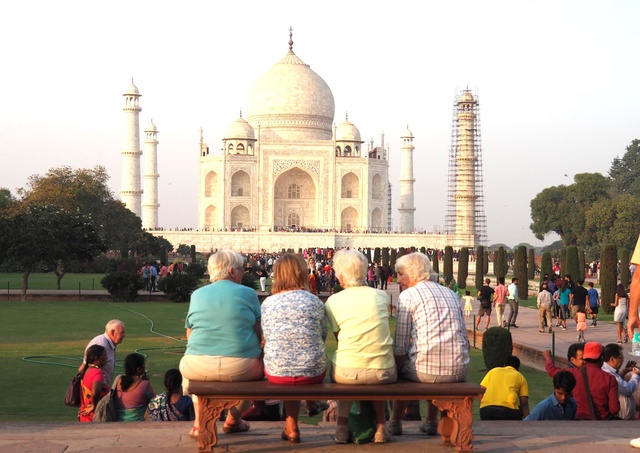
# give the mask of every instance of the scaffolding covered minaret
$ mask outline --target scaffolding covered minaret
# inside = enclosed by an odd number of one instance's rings
[[[454,103],[450,154],[449,159],[448,202],[446,220],[446,227],[447,233],[454,236],[454,248],[475,247],[479,245],[487,245],[486,220],[484,209],[481,141],[479,107],[477,92],[475,98],[467,88],[454,96]]]

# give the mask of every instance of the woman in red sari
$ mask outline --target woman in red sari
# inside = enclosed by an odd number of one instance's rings
[[[100,399],[108,393],[110,386],[105,380],[105,375],[102,369],[105,365],[107,360],[107,356],[105,348],[100,345],[93,345],[87,350],[86,359],[87,367],[81,382],[81,403],[78,417],[80,422],[92,422],[94,415],[96,406]]]

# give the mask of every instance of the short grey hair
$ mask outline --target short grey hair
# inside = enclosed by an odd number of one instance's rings
[[[417,282],[426,280],[437,281],[438,276],[433,269],[430,260],[425,254],[419,252],[415,252],[403,256],[397,259],[395,266],[396,272],[401,271],[411,279]]]
[[[121,321],[117,319],[112,319],[106,324],[105,329],[105,333],[107,333],[113,330],[117,330],[119,329],[123,331],[125,330],[125,324]]]
[[[354,249],[344,250],[339,251],[334,255],[333,262],[333,266],[335,270],[337,278],[343,288],[358,286],[365,286],[366,282],[368,262],[367,258],[359,251]]]
[[[208,271],[210,278],[210,282],[214,282],[220,280],[229,279],[230,275],[229,270],[232,268],[242,270],[244,265],[244,258],[240,253],[230,250],[219,250],[219,251],[210,256],[208,260]]]

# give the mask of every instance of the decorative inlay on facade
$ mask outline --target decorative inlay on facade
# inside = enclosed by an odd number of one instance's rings
[[[299,167],[308,171],[312,173],[318,178],[320,174],[320,166],[318,161],[303,161],[299,160],[295,161],[285,160],[273,160],[273,172],[274,180],[278,176],[285,171],[290,169],[294,167]]]

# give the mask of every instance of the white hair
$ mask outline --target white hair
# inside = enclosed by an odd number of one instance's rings
[[[107,333],[113,330],[117,330],[119,329],[123,331],[125,330],[125,324],[121,321],[117,319],[112,319],[106,324],[105,328],[105,332]]]
[[[208,270],[210,278],[210,282],[214,282],[220,280],[229,279],[230,275],[229,270],[233,268],[242,270],[244,263],[244,258],[240,253],[230,250],[220,250],[208,258]]]
[[[368,263],[367,259],[360,251],[353,249],[343,250],[338,251],[334,256],[333,261],[333,266],[335,270],[336,276],[343,288],[366,285],[366,280]]]
[[[435,274],[429,259],[425,254],[419,252],[415,252],[403,256],[397,259],[395,266],[395,271],[400,271],[409,277],[410,280],[417,282],[425,280],[437,281],[437,274]]]

